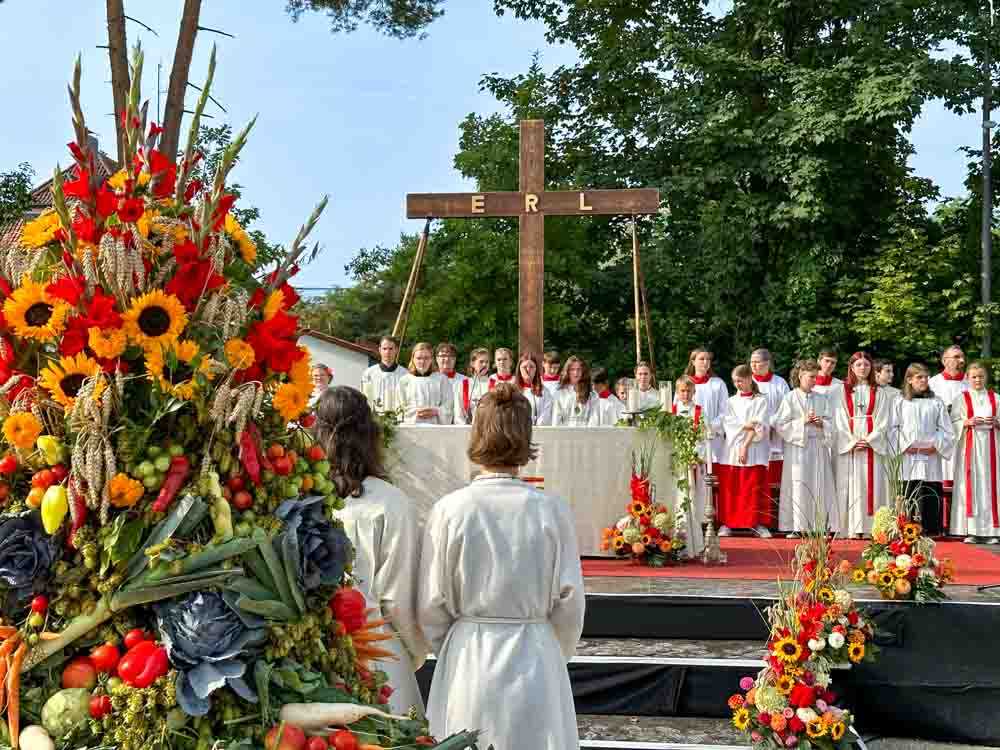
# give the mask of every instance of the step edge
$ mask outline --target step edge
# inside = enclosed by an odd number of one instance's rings
[[[748,750],[746,745],[699,744],[637,741],[607,740],[580,740],[579,745],[581,749],[591,748],[595,750],[599,749],[644,750]]]

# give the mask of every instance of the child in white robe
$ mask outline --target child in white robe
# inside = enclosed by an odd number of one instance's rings
[[[723,380],[715,375],[712,369],[713,355],[708,349],[696,348],[689,354],[689,362],[685,373],[695,383],[695,403],[702,407],[704,419],[709,430],[709,443],[711,447],[714,471],[720,482],[720,486],[724,482],[725,464],[725,436],[723,426],[723,420],[728,408],[729,395],[727,386]]]
[[[728,400],[727,411],[723,420],[726,438],[726,457],[727,461],[726,480],[719,498],[718,519],[720,536],[729,536],[732,528],[753,529],[762,539],[772,536],[768,529],[773,515],[771,508],[767,482],[767,474],[770,451],[769,439],[770,421],[767,400],[761,395],[748,365],[740,365],[733,370],[732,377],[737,393]]]
[[[422,516],[414,502],[389,482],[382,461],[382,432],[361,393],[351,387],[339,386],[327,390],[317,405],[314,434],[331,462],[331,477],[339,496],[346,499],[345,508],[336,513],[356,551],[352,572],[358,589],[364,594],[369,606],[388,622],[383,631],[396,637],[380,644],[395,654],[397,659],[380,662],[378,668],[386,672],[394,692],[388,701],[392,713],[405,714],[412,705],[423,711],[423,702],[415,675],[425,659],[429,646],[417,621],[417,602]]]
[[[754,350],[751,354],[749,362],[753,377],[762,395],[767,399],[769,412],[772,416],[776,414],[785,397],[790,391],[789,383],[773,371],[771,352],[764,348]],[[777,519],[777,500],[776,493],[780,490],[783,466],[783,440],[772,425],[769,436],[771,452],[768,467],[768,487],[772,504],[773,518]]]
[[[891,504],[885,458],[898,450],[898,441],[891,440],[892,413],[893,399],[875,385],[872,359],[866,352],[856,352],[850,359],[848,365],[848,377],[839,395],[832,396],[832,407],[834,414],[836,476],[837,480],[838,512],[842,519],[840,529],[843,534],[859,537],[870,534],[876,509]]]
[[[494,360],[495,372],[489,376],[489,389],[492,390],[498,382],[513,382],[515,375],[513,370],[514,366],[513,352],[510,349],[501,347],[496,350],[494,354]]]
[[[454,415],[454,423],[466,425],[473,423],[476,407],[484,395],[489,392],[489,371],[490,351],[485,348],[476,348],[470,354],[470,360],[467,377],[453,389],[455,398],[453,411]]]
[[[661,407],[659,393],[650,364],[641,360],[636,366],[635,371],[634,387],[638,398],[636,411],[642,412],[654,409],[658,411]]]
[[[957,344],[947,348],[943,353],[941,359],[943,370],[929,379],[929,386],[934,395],[942,400],[950,414],[951,405],[958,396],[969,389],[969,385],[965,371],[965,358],[963,350]],[[942,469],[944,477],[943,487],[945,494],[952,494],[954,472],[961,455],[957,453],[950,459],[944,459]]]
[[[438,345],[436,349],[436,361],[438,370],[448,381],[451,387],[452,395],[452,419],[454,423],[455,402],[455,394],[462,388],[461,383],[466,379],[466,375],[457,371],[456,367],[458,351],[456,347],[450,343],[444,342]]]
[[[544,386],[550,393],[554,397],[560,386],[561,376],[561,358],[559,353],[553,349],[544,353],[542,361],[542,371],[541,378]]]
[[[516,379],[516,385],[532,406],[532,425],[537,426],[544,426],[551,425],[552,420],[553,398],[550,392],[542,383],[539,364],[536,356],[531,352],[521,354],[519,358]]]
[[[361,382],[361,390],[369,402],[373,410],[380,414],[397,412],[399,407],[397,400],[397,384],[407,371],[396,363],[399,352],[399,342],[391,336],[383,336],[379,345],[380,362],[366,369],[362,375]]]
[[[478,746],[507,750],[577,750],[579,743],[575,706],[567,668],[583,630],[585,594],[573,516],[567,503],[518,479],[518,471],[536,456],[531,444],[531,409],[524,397],[509,385],[500,385],[483,398],[473,429],[467,457],[483,470],[468,487],[449,494],[434,504],[427,520],[420,567],[419,621],[438,658],[427,706],[431,733],[440,738],[471,727],[481,730]]]
[[[594,390],[597,394],[599,399],[598,426],[615,426],[621,419],[626,406],[610,389],[608,372],[604,367],[594,369],[592,377]]]
[[[828,397],[815,392],[815,380],[820,367],[814,360],[804,360],[797,363],[791,374],[792,381],[797,387],[786,395],[772,420],[772,425],[784,441],[784,461],[781,483],[778,528],[790,538],[794,538],[803,532],[822,530],[838,531],[840,522],[837,512],[837,494],[832,472],[830,447],[833,441],[833,417]]]
[[[823,349],[818,356],[818,362],[820,370],[816,378],[816,383],[813,390],[818,394],[829,396],[831,392],[838,393],[842,386],[842,381],[834,375],[838,360],[838,356],[837,352],[831,349]]]
[[[599,417],[598,395],[593,392],[589,367],[580,357],[570,356],[564,364],[560,388],[554,399],[552,426],[577,427],[597,426]]]
[[[951,534],[965,536],[964,542],[984,541],[988,544],[997,544],[1000,536],[1000,510],[998,506],[998,484],[1000,480],[1000,458],[998,454],[998,403],[999,399],[994,391],[987,388],[987,372],[984,365],[975,361],[967,370],[970,390],[959,394],[951,404],[951,418],[956,436],[954,487],[951,506]]]
[[[890,360],[879,358],[874,360],[873,367],[875,377],[876,385],[894,401],[901,397],[901,390],[892,385],[894,377],[894,365]]]
[[[710,469],[710,446],[706,438],[698,442],[698,456],[701,461],[692,471],[693,481],[689,491],[691,506],[684,518],[688,540],[685,556],[689,558],[697,557],[705,545],[702,526],[706,519],[706,507],[709,501],[709,493],[705,477]],[[695,402],[695,384],[689,376],[683,375],[675,381],[675,399],[671,407],[672,413],[688,418],[696,428],[705,428],[704,409]],[[683,495],[678,491],[674,504],[683,502]],[[680,520],[682,514],[678,513],[674,515]]]
[[[430,425],[453,424],[453,392],[450,384],[444,376],[434,370],[434,352],[431,343],[419,342],[413,348],[407,374],[402,377],[397,385],[397,402],[403,412],[403,422],[407,424]]]

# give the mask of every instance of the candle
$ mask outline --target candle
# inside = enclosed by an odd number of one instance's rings
[[[668,411],[671,407],[673,402],[673,384],[669,382],[666,385],[667,393],[666,408]]]
[[[670,403],[669,387],[665,384],[661,384],[659,390],[660,402],[662,411],[669,411],[671,402]]]
[[[637,387],[631,387],[628,392],[627,400],[628,402],[628,412],[635,413],[639,412],[639,392]]]

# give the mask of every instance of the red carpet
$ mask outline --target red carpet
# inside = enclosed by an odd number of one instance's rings
[[[662,568],[653,568],[618,559],[583,559],[582,564],[584,576],[650,577],[767,580],[775,579],[780,575],[786,579],[790,577],[790,560],[797,541],[786,539],[732,538],[721,539],[721,546],[728,556],[728,564],[721,566],[705,566],[699,563],[688,563]],[[939,559],[949,558],[956,564],[956,584],[975,585],[1000,583],[1000,548],[990,548],[953,541],[938,542],[936,554]],[[835,559],[845,558],[856,564],[865,543],[859,540],[834,542]]]

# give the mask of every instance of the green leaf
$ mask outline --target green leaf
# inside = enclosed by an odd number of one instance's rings
[[[241,595],[237,600],[236,605],[245,612],[256,615],[272,621],[286,622],[298,619],[299,614],[282,602],[274,599],[266,600],[260,600]]]
[[[281,599],[289,608],[296,609],[297,603],[290,589],[286,572],[274,549],[272,540],[262,530],[256,529],[253,537],[258,543],[258,548],[265,562],[272,579],[275,584],[275,589],[279,594]]]

